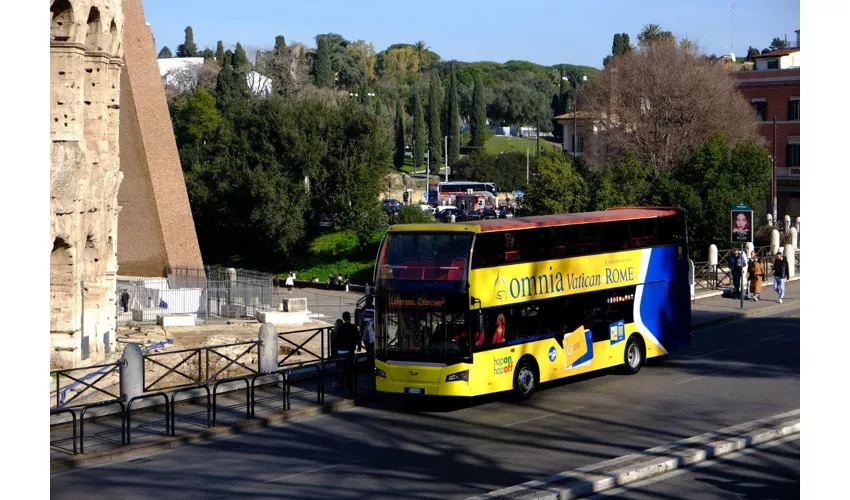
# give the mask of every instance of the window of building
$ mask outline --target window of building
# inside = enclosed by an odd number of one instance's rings
[[[786,151],[786,166],[791,167],[800,167],[800,144],[788,144]]]
[[[800,103],[799,98],[791,98],[788,102],[788,121],[800,121]]]
[[[767,69],[779,69],[779,59],[773,59],[767,61]]]
[[[767,102],[763,99],[758,100],[752,100],[751,103],[759,120],[762,121],[767,121]]]

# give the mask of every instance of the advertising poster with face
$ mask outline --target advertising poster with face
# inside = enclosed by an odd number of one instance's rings
[[[752,210],[740,210],[736,209],[731,211],[731,241],[734,243],[744,243],[753,241],[753,231]]]

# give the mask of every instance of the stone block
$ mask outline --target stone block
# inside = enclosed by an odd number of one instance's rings
[[[164,327],[189,326],[195,326],[196,322],[196,316],[192,314],[169,314],[167,315],[157,315],[157,324]]]
[[[140,309],[131,309],[132,319],[135,322],[142,322],[144,319],[144,311]]]
[[[257,312],[255,315],[257,320],[262,323],[270,323],[274,325],[298,325],[306,323],[309,321],[309,316],[308,311],[293,312],[265,311],[263,312]]]
[[[283,298],[283,307],[285,312],[303,312],[307,311],[307,298]]]

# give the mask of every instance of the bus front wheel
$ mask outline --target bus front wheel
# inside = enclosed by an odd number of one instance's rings
[[[624,363],[622,367],[622,372],[629,375],[638,373],[640,370],[644,362],[644,349],[640,337],[637,335],[632,335],[627,342],[624,355]]]
[[[538,380],[536,369],[532,362],[527,359],[522,359],[519,363],[514,376],[514,392],[516,397],[520,400],[528,400],[533,394],[536,388]]]

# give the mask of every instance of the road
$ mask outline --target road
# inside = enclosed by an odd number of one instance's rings
[[[56,474],[51,477],[51,498],[163,498],[464,498],[635,452],[702,433],[799,408],[799,309],[695,332],[692,346],[664,363],[645,367],[637,376],[591,375],[550,385],[525,404],[512,403],[500,397],[445,402],[436,407],[386,402],[269,428],[254,433],[184,447],[125,462]]]

